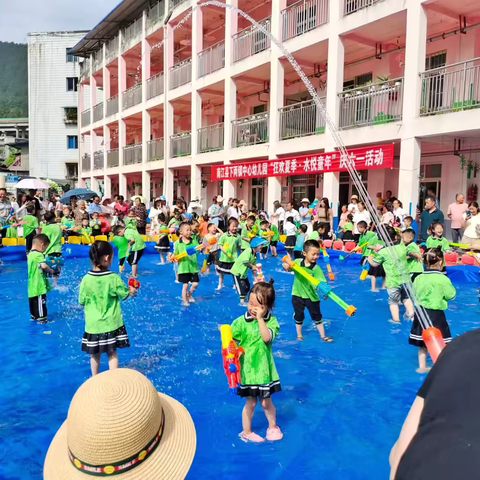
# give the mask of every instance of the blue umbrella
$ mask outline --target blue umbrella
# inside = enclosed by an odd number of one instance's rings
[[[70,200],[72,196],[76,196],[78,200],[91,200],[93,197],[98,195],[97,193],[88,189],[84,188],[77,188],[75,189],[69,190],[68,192],[64,193],[62,197],[60,198],[60,202],[65,203],[70,203]]]

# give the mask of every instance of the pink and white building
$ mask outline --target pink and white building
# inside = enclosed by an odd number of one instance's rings
[[[164,0],[151,6],[151,1],[125,0],[76,45],[71,53],[85,58],[79,84],[79,110],[81,114],[80,184],[103,188],[106,195],[140,193],[149,199],[164,193],[170,201],[178,194],[188,199],[198,197],[206,208],[215,194],[243,199],[249,204],[271,210],[273,201],[326,195],[334,205],[345,203],[354,191],[347,173],[318,162],[315,169],[284,172],[288,162],[335,155],[335,141],[298,75],[271,40],[234,11],[210,5],[197,9],[182,26],[173,30],[197,0]],[[469,193],[474,200],[477,169],[480,164],[480,18],[478,0],[269,0],[226,0],[254,18],[283,43],[312,82],[348,148],[376,151],[382,146],[393,146],[393,161],[384,164],[372,161],[368,168],[358,166],[371,197],[390,190],[413,212],[419,198],[420,186],[435,188],[445,211],[457,192]],[[269,177],[261,175],[252,166],[267,163]],[[98,102],[100,88],[106,101]]]

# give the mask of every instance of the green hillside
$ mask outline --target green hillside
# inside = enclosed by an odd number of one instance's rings
[[[7,118],[28,117],[28,85],[27,62],[27,45],[7,42],[0,42],[0,118]]]

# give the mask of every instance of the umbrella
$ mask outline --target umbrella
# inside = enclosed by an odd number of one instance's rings
[[[146,204],[146,198],[140,195],[135,195],[131,197],[131,201],[133,201],[134,202],[136,198],[139,198],[141,202],[141,203]]]
[[[96,192],[90,190],[85,188],[77,188],[75,189],[69,190],[68,192],[64,193],[60,199],[60,202],[65,203],[69,203],[72,196],[76,196],[78,200],[91,200],[93,197],[98,196]]]
[[[33,178],[27,178],[29,179],[24,179],[19,182],[15,187],[17,189],[31,189],[35,190],[40,189],[49,189],[51,188],[49,184],[41,180]]]

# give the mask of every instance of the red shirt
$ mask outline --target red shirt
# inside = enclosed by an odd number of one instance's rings
[[[117,202],[114,207],[114,210],[120,213],[122,213],[126,216],[129,210],[129,206],[125,201],[121,206],[121,204]]]

